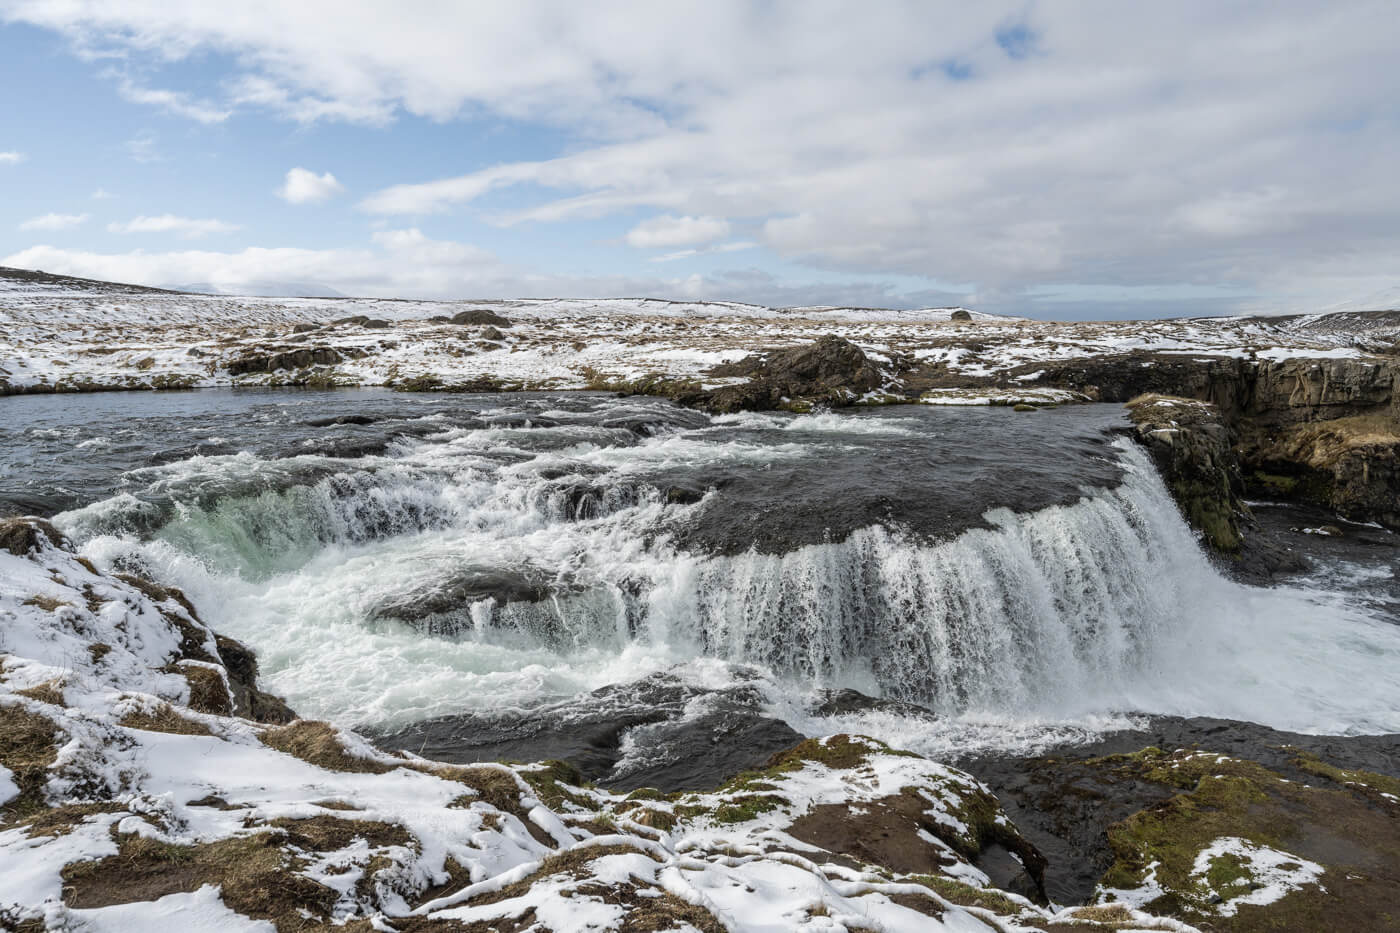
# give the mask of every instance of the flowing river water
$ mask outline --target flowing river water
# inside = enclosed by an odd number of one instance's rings
[[[611,775],[623,777],[667,744],[666,726],[742,708],[805,733],[857,730],[934,755],[985,749],[1016,751],[1122,726],[1142,714],[1228,717],[1296,731],[1346,734],[1400,731],[1400,551],[1388,532],[1349,525],[1347,548],[1327,550],[1322,536],[1294,535],[1313,558],[1310,574],[1271,588],[1248,586],[1223,575],[1204,555],[1146,456],[1124,436],[1121,408],[1091,404],[1025,414],[999,408],[890,407],[851,413],[703,415],[659,400],[598,395],[407,395],[381,391],[211,391],[9,398],[0,412],[0,511],[49,515],[96,563],[183,587],[208,623],[258,649],[265,683],[303,714],[434,745],[511,751],[510,737],[586,733],[609,721]],[[839,703],[844,688],[894,703]],[[1272,509],[1274,525],[1307,519]]]

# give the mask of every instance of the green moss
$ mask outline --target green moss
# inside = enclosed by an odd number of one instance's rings
[[[1324,761],[1316,755],[1299,751],[1295,758],[1295,762],[1300,769],[1308,773],[1326,778],[1338,784],[1360,791],[1369,791],[1375,794],[1387,794],[1397,799],[1393,803],[1400,807],[1400,780],[1386,775],[1360,770],[1349,770],[1336,767]]]
[[[712,815],[716,823],[733,824],[751,821],[764,813],[770,812],[789,803],[786,799],[776,795],[766,794],[751,794],[736,797],[717,807]]]
[[[578,808],[591,810],[597,807],[596,802],[576,791],[593,787],[593,783],[585,781],[578,769],[564,761],[552,760],[544,762],[537,768],[521,769],[516,772],[532,789],[540,802],[551,809],[560,809],[566,802]]]
[[[624,799],[627,801],[668,801],[676,799],[679,795],[673,793],[669,794],[650,787],[644,787],[633,790]]]
[[[412,392],[425,392],[442,391],[444,387],[442,378],[434,374],[427,374],[397,381],[393,386],[397,391]]]
[[[1212,858],[1201,874],[1193,874],[1200,853],[1222,837],[1236,837],[1323,864],[1320,886],[1307,886],[1266,907],[1244,907],[1223,927],[1234,930],[1317,929],[1329,912],[1339,909],[1372,917],[1397,907],[1391,884],[1375,879],[1366,865],[1395,863],[1400,857],[1400,835],[1395,810],[1379,811],[1365,796],[1375,790],[1348,780],[1349,773],[1316,760],[1300,759],[1299,764],[1343,783],[1343,789],[1318,788],[1292,782],[1254,762],[1185,750],[1167,754],[1157,749],[1091,760],[1086,765],[1182,791],[1151,808],[1133,815],[1107,830],[1114,861],[1100,882],[1108,888],[1139,888],[1151,875],[1166,894],[1145,906],[1151,912],[1172,914],[1190,922],[1217,917],[1216,903],[1245,895],[1256,884],[1245,861],[1229,853]],[[1335,928],[1349,928],[1338,916]]]

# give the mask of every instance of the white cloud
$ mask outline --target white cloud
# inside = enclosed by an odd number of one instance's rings
[[[197,238],[212,234],[228,233],[241,229],[239,225],[227,223],[217,219],[199,219],[182,217],[170,214],[154,216],[138,216],[127,222],[115,222],[108,225],[108,231],[115,233],[127,234],[146,233],[173,233],[184,238]]]
[[[650,257],[649,261],[656,263],[670,262],[699,255],[705,255],[715,253],[727,253],[740,251],[757,247],[757,243],[750,241],[734,241],[701,248],[688,248]]]
[[[215,124],[223,122],[232,115],[232,111],[205,100],[198,100],[183,92],[170,90],[144,87],[124,74],[110,70],[102,75],[116,82],[118,92],[122,98],[134,103],[158,107],[166,112],[204,124]]]
[[[98,200],[106,200],[115,198],[117,196],[100,187],[99,187],[90,195],[91,199]]]
[[[16,151],[0,151],[0,164],[16,164],[25,160],[25,156],[23,153]]]
[[[58,231],[72,228],[86,223],[90,218],[90,214],[69,214],[49,213],[44,215],[33,217],[19,224],[19,230],[27,230]]]
[[[727,221],[711,217],[673,216],[664,215],[649,219],[638,224],[626,234],[625,240],[629,245],[639,248],[660,248],[708,243],[728,235],[731,227]]]
[[[861,274],[959,283],[1002,311],[1043,286],[1223,284],[1281,293],[1393,275],[1400,250],[1400,179],[1392,165],[1400,143],[1393,102],[1400,98],[1400,69],[1374,65],[1393,58],[1392,9],[1384,0],[1237,5],[1191,0],[1168,4],[1044,3],[931,4],[914,0],[858,5],[776,0],[772,3],[446,4],[422,15],[366,0],[249,1],[235,18],[217,4],[160,4],[136,0],[8,3],[5,16],[61,31],[90,51],[118,53],[138,75],[198,53],[226,67],[219,99],[148,97],[157,106],[228,110],[259,108],[289,119],[386,123],[401,114],[560,129],[559,156],[491,165],[436,180],[406,166],[406,182],[371,194],[360,205],[373,213],[414,215],[453,210],[509,189],[510,212],[487,217],[502,224],[661,214],[677,218],[726,218],[755,231],[767,250],[830,276]],[[997,44],[997,30],[1021,22],[1026,56]],[[655,247],[677,253],[698,240]]]
[[[300,167],[296,167],[288,171],[283,186],[277,190],[278,196],[292,204],[318,203],[344,192],[344,186],[329,172],[318,175],[311,171]]]

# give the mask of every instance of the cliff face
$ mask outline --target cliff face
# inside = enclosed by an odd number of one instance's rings
[[[1251,495],[1301,501],[1330,508],[1348,518],[1400,527],[1400,378],[1400,362],[1389,359],[1292,359],[1279,361],[1130,354],[1116,357],[1077,360],[1045,369],[1037,381],[1075,389],[1101,402],[1126,401],[1145,395],[1160,394],[1211,403],[1218,412],[1219,429],[1168,444],[1155,421],[1160,406],[1144,409],[1137,435],[1154,451],[1172,488],[1197,481],[1181,478],[1191,473],[1214,474],[1219,456],[1216,434],[1227,433],[1244,487]],[[1232,552],[1232,535],[1220,532],[1220,522],[1200,510],[1198,494],[1177,492],[1184,511],[1218,550]],[[1196,466],[1183,465],[1198,457]]]
[[[1232,433],[1222,421],[1218,409],[1209,403],[1154,394],[1137,397],[1128,406],[1138,441],[1148,449],[1189,523],[1200,531],[1213,551],[1237,555],[1242,545],[1241,524],[1248,520],[1248,510],[1242,499],[1243,484]]]

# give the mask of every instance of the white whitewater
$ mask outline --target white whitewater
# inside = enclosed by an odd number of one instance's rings
[[[337,462],[313,457],[268,461],[248,455],[190,460],[145,479],[185,490],[143,538],[118,527],[148,506],[122,496],[58,517],[92,557],[109,565],[133,560],[189,592],[214,626],[257,647],[268,683],[302,713],[359,725],[390,726],[461,711],[523,707],[673,667],[697,682],[723,684],[739,662],[759,667],[776,711],[800,725],[802,698],[816,687],[844,686],[926,705],[946,718],[940,725],[870,714],[857,725],[905,744],[930,749],[951,741],[1010,745],[1046,728],[1093,729],[1134,711],[1236,718],[1304,732],[1400,732],[1400,627],[1366,615],[1321,590],[1248,588],[1220,576],[1206,559],[1143,452],[1120,441],[1125,481],[1070,504],[1023,514],[988,512],[989,526],[933,543],[878,526],[783,554],[697,555],[676,549],[663,529],[698,506],[672,506],[631,476],[651,465],[719,457],[744,468],[803,455],[802,445],[706,444],[688,435],[662,435],[628,448],[594,444],[559,428],[558,451],[511,462],[513,428],[451,432],[431,443],[407,441],[390,456]],[[538,588],[545,598],[501,603],[484,597],[406,623],[392,609],[473,587],[504,573],[520,591]],[[597,469],[595,489],[570,499],[538,475],[551,459]],[[242,494],[199,505],[194,489],[237,482]],[[303,470],[311,481],[288,487],[272,479]]]

